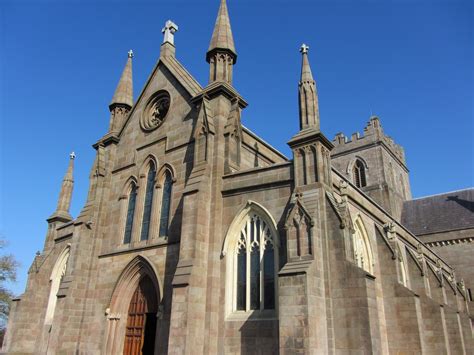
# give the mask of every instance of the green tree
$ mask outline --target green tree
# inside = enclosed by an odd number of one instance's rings
[[[3,338],[6,328],[11,302],[13,295],[11,291],[7,289],[6,283],[16,281],[16,274],[18,263],[14,257],[14,256],[10,254],[0,255],[0,345],[3,341]],[[7,243],[4,238],[0,238],[0,252],[6,247]]]

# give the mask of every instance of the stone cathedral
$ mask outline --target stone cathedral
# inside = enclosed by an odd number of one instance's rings
[[[233,85],[233,69],[237,59],[226,2],[222,0],[206,58],[209,65],[209,83],[202,87],[175,57],[174,36],[179,27],[170,21],[166,22],[160,56],[137,100],[133,100],[132,57],[131,51],[110,105],[110,127],[104,136],[95,143],[96,157],[91,170],[87,201],[76,219],[69,214],[73,185],[73,153],[62,185],[56,211],[47,219],[48,228],[43,251],[37,254],[29,270],[26,292],[14,301],[2,350],[9,354],[420,354],[474,354],[472,286],[474,282],[474,189],[412,200],[404,150],[384,133],[379,117],[371,117],[363,132],[349,138],[340,133],[332,141],[321,132],[318,96],[306,45],[301,46],[302,68],[298,86],[299,130],[287,138],[293,157],[286,157],[240,123],[247,103]]]

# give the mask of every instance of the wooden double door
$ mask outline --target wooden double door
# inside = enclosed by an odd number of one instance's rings
[[[156,320],[157,306],[157,301],[156,292],[153,284],[149,277],[144,277],[140,282],[132,297],[129,308],[127,322],[123,355],[154,355],[157,318]]]

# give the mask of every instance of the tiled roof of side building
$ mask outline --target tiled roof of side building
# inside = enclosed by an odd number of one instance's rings
[[[474,188],[467,189],[419,198],[405,202],[403,206],[402,217],[402,223],[412,232],[416,235],[423,235],[448,231],[474,228]]]

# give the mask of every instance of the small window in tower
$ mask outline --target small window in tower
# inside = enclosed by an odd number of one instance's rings
[[[366,179],[366,175],[364,163],[361,160],[357,159],[354,165],[353,172],[353,180],[355,185],[360,188],[366,186],[367,184]]]

